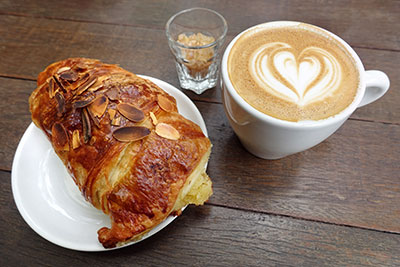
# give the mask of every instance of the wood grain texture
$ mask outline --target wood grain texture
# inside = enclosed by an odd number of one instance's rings
[[[9,16],[0,16],[0,24],[8,26],[0,28],[0,58],[0,76],[13,77],[18,77],[35,80],[39,72],[43,70],[46,66],[56,61],[71,57],[87,57],[96,58],[108,63],[120,64],[124,68],[138,74],[144,74],[158,78],[179,87],[173,58],[169,50],[164,31],[155,29],[145,29],[114,25],[104,25],[88,23]],[[400,124],[400,89],[400,77],[398,73],[400,66],[400,52],[385,51],[357,48],[357,52],[364,63],[366,69],[380,69],[387,73],[391,81],[391,90],[380,100],[356,111],[354,118]],[[199,96],[189,91],[185,91],[189,97],[195,100],[214,102],[221,102],[219,86]],[[234,37],[228,36],[226,44]]]
[[[205,0],[201,1],[170,1],[166,0],[160,1],[130,1],[126,0],[112,1],[105,1],[101,0],[84,2],[78,0],[70,1],[23,1],[5,0],[0,3],[0,11],[4,14],[12,14],[70,20],[74,20],[126,25],[141,27],[163,29],[166,22],[171,16],[181,10],[197,6],[213,9],[220,13],[226,18],[230,33],[236,34],[249,27],[264,22],[278,20],[290,20],[306,22],[328,29],[342,37],[354,46],[396,50],[400,50],[400,37],[392,32],[400,32],[400,5],[399,1],[393,0],[383,2],[379,0],[327,1],[311,0],[307,1],[299,0],[283,0],[264,1],[260,0],[248,2],[239,0],[233,1],[226,0],[222,1]]]
[[[0,266],[129,266],[133,265],[158,266],[365,266],[400,266],[400,104],[400,16],[400,0],[334,0],[215,1],[211,0],[189,1],[146,0],[40,1],[2,0],[0,4],[0,108],[0,257]],[[165,22],[174,13],[193,6],[207,7],[220,12],[228,21],[229,31],[225,45],[238,33],[248,27],[265,21],[282,20],[298,20],[321,26],[339,35],[353,46],[367,69],[380,69],[387,73],[391,81],[391,89],[382,99],[356,111],[338,132],[319,145],[307,151],[279,160],[269,161],[256,158],[244,149],[230,127],[223,111],[219,86],[200,95],[185,91],[198,107],[204,117],[213,146],[208,172],[213,181],[214,193],[207,205],[199,207],[188,207],[180,217],[158,234],[136,245],[119,250],[102,253],[82,253],[61,248],[40,237],[24,221],[18,212],[12,197],[10,172],[13,155],[23,133],[31,121],[28,106],[28,97],[34,88],[37,74],[54,61],[77,56],[97,58],[108,63],[116,63],[133,72],[159,78],[179,88],[173,58],[169,50],[164,31]]]
[[[133,266],[131,264],[149,266],[174,266],[178,265],[193,266],[295,266],[346,266],[353,265],[392,266],[400,264],[398,249],[400,245],[400,235],[299,220],[280,216],[274,216],[219,207],[210,205],[187,208],[182,215],[166,228],[154,236],[135,245],[118,250],[99,253],[85,253],[64,249],[49,242],[37,235],[23,220],[13,202],[10,181],[10,173],[0,171],[0,229],[2,233],[1,237],[0,266],[7,266],[83,266]]]
[[[29,110],[28,99],[31,93],[36,86],[36,82],[11,79],[4,78],[0,78],[0,141],[1,145],[0,154],[0,170],[11,170],[12,160],[19,141],[28,125],[30,124],[31,118]]]
[[[197,103],[205,119],[210,138],[214,146],[209,165],[209,175],[213,178],[215,194],[210,201],[215,204],[287,215],[321,221],[371,228],[400,233],[400,126],[351,120],[347,121],[338,132],[319,145],[309,150],[278,160],[269,161],[257,158],[248,153],[242,146],[227,122],[221,106],[202,103]]]
[[[388,75],[390,82],[390,87],[388,92],[380,99],[368,105],[358,109],[355,112],[352,116],[352,118],[372,120],[376,121],[400,124],[400,57],[400,52],[391,52],[356,48],[355,50],[363,63],[365,70],[380,70],[384,72]]]

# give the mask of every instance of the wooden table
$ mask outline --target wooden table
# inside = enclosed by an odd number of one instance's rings
[[[400,30],[400,1],[359,0],[239,1],[123,1],[55,1],[45,0],[41,1],[1,0],[0,5],[0,199],[0,266],[58,266],[199,265],[242,266],[246,265],[345,266],[391,266],[400,265]],[[339,131],[321,144],[307,151],[275,161],[262,160],[251,155],[243,148],[230,127],[223,111],[219,87],[200,95],[184,92],[193,100],[205,119],[213,146],[208,172],[213,181],[214,194],[205,206],[187,208],[181,216],[158,234],[135,245],[123,249],[99,253],[84,253],[61,248],[40,237],[24,221],[17,210],[11,191],[11,172],[12,160],[20,138],[31,121],[28,106],[28,98],[35,86],[36,77],[49,63],[66,58],[81,56],[99,59],[108,63],[116,63],[135,73],[150,75],[179,87],[173,59],[167,44],[164,28],[167,19],[178,11],[195,6],[209,7],[222,14],[227,20],[229,27],[226,43],[242,30],[259,23],[276,20],[291,20],[302,21],[323,27],[342,37],[357,51],[367,69],[381,69],[391,78],[391,89],[382,99],[355,112]]]

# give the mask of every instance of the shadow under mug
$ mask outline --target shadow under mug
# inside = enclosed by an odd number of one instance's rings
[[[300,24],[300,22],[284,21],[277,21],[257,25],[242,32],[231,41],[224,53],[221,66],[221,78],[222,98],[225,112],[231,126],[245,148],[257,157],[268,159],[277,159],[306,150],[318,144],[326,139],[338,129],[358,107],[361,107],[375,101],[384,95],[389,88],[390,83],[386,74],[380,71],[375,70],[365,71],[364,67],[360,59],[353,49],[343,40],[332,33],[320,28],[324,33],[340,42],[353,58],[356,66],[360,74],[360,80],[359,89],[352,103],[340,113],[326,119],[314,121],[304,121],[294,122],[282,120],[269,116],[259,111],[246,102],[235,90],[229,78],[228,69],[228,57],[232,47],[242,34],[257,27],[267,28],[272,27],[277,27],[292,26]]]

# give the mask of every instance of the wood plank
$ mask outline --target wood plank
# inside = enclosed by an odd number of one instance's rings
[[[114,25],[103,25],[77,22],[59,21],[55,24],[53,20],[9,16],[0,16],[0,24],[8,26],[0,29],[0,58],[0,76],[19,77],[35,80],[40,71],[53,62],[70,57],[76,57],[80,56],[96,58],[109,63],[117,63],[127,69],[136,73],[149,75],[163,80],[179,87],[173,58],[169,50],[163,30],[150,30]],[[400,123],[400,105],[397,105],[400,101],[400,77],[398,73],[400,58],[400,52],[360,49],[356,49],[364,63],[366,69],[380,69],[386,72],[391,80],[391,89],[384,97],[377,102],[357,110],[353,116],[354,118],[392,123]],[[221,102],[219,86],[199,96],[188,91],[184,91],[194,100]],[[227,42],[233,37],[229,36]]]
[[[131,71],[138,74],[146,74],[163,79],[173,84],[177,84],[177,78],[174,61],[169,49],[164,32],[160,30],[137,29],[130,27],[114,25],[104,25],[87,23],[63,21],[55,21],[43,19],[7,16],[2,15],[0,19],[0,24],[8,26],[0,28],[0,55],[5,59],[1,61],[0,76],[20,77],[35,80],[38,74],[47,66],[56,61],[71,57],[85,57],[96,58],[108,63],[118,64]]]
[[[355,50],[363,63],[366,70],[380,70],[384,72],[388,75],[390,82],[390,87],[388,92],[380,99],[375,102],[356,110],[352,117],[352,118],[372,120],[384,122],[390,122],[400,124],[400,80],[399,70],[400,68],[400,52],[392,52],[375,50],[355,48]]]
[[[133,263],[148,266],[173,266],[179,265],[218,266],[274,266],[278,265],[325,266],[359,266],[363,265],[382,266],[392,266],[400,264],[398,249],[400,245],[400,235],[321,223],[243,211],[207,205],[187,208],[181,216],[166,228],[154,236],[135,245],[123,249],[100,253],[83,253],[61,248],[45,240],[30,229],[19,214],[13,201],[10,183],[10,173],[0,171],[0,242],[2,246],[0,253],[0,266],[74,266],[78,265],[115,266],[127,266]]]
[[[0,78],[0,141],[1,145],[0,156],[0,170],[11,170],[12,161],[19,141],[28,125],[30,124],[31,118],[29,110],[28,99],[30,94],[36,86],[36,82],[2,78]]]
[[[209,166],[209,174],[213,178],[215,194],[211,199],[211,203],[271,213],[275,213],[316,220],[396,232],[400,232],[400,167],[398,163],[400,156],[400,126],[350,120],[335,134],[325,142],[308,151],[276,161],[269,161],[256,158],[245,151],[229,126],[221,104],[215,104],[196,102],[206,122],[211,140],[214,145]],[[2,147],[0,165],[3,170],[10,170],[12,158],[20,138],[30,122],[30,118],[27,108],[28,95],[34,86],[33,82],[0,78],[0,85],[7,84],[7,88],[1,88],[0,104],[1,110],[10,110],[11,117],[3,112],[0,119],[0,143]]]
[[[179,10],[196,5],[215,9],[226,17],[230,26],[229,40],[244,28],[266,20],[284,19],[301,20],[324,27],[338,34],[355,46],[367,69],[381,69],[387,72],[392,81],[392,87],[388,94],[380,101],[358,110],[342,128],[325,142],[305,152],[275,161],[257,159],[245,151],[229,126],[222,108],[219,87],[199,96],[187,92],[203,114],[214,146],[208,171],[214,182],[214,194],[207,205],[199,207],[188,207],[180,217],[160,233],[134,246],[104,253],[82,253],[61,248],[41,238],[24,222],[17,210],[12,197],[9,171],[0,171],[0,266],[67,266],[71,265],[120,266],[137,265],[166,266],[187,265],[238,266],[299,266],[400,266],[399,248],[400,244],[400,116],[399,70],[400,54],[400,1],[355,0],[351,1],[306,0],[280,1],[214,1],[210,0],[190,1],[128,1],[118,0],[110,2],[99,0],[87,2],[72,0],[66,2],[3,0],[0,4],[0,77],[0,141],[0,169],[10,170],[12,158],[20,137],[30,122],[28,107],[28,97],[35,85],[34,79],[41,70],[51,62],[71,56],[84,56],[98,58],[109,63],[118,63],[129,70],[154,76],[174,85],[178,84],[172,57],[168,48],[163,28],[168,17]],[[30,82],[5,77],[26,78]]]
[[[221,106],[202,103],[196,103],[205,119],[213,147],[208,169],[214,183],[215,194],[210,201],[215,204],[241,208],[335,223],[382,230],[400,233],[400,167],[399,163],[400,153],[400,126],[388,124],[349,120],[333,135],[324,142],[309,150],[278,160],[269,161],[254,157],[244,149],[228,123]]]
[[[149,1],[145,0],[139,1],[120,1],[105,2],[100,0],[87,3],[77,0],[71,1],[55,2],[50,0],[37,2],[33,1],[21,1],[8,0],[0,2],[0,11],[4,14],[12,14],[51,18],[118,24],[163,29],[165,24],[169,17],[181,10],[196,6],[214,9],[225,17],[229,26],[229,32],[235,35],[248,27],[268,21],[281,20],[290,20],[307,22],[327,29],[341,36],[353,46],[385,49],[400,50],[400,41],[398,33],[400,29],[400,3],[394,0],[385,2],[373,0],[357,1],[321,1],[309,0],[283,1],[279,0],[267,1],[252,1],[250,5],[245,1],[214,1],[210,0],[196,1],[186,1],[182,0],[176,1]]]

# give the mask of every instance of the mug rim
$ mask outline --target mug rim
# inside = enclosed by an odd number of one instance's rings
[[[355,111],[364,96],[365,90],[365,69],[359,57],[350,45],[338,36],[331,32],[320,27],[311,24],[295,21],[273,21],[269,22],[263,23],[251,27],[238,34],[228,45],[223,56],[221,66],[221,78],[225,88],[238,105],[247,112],[261,120],[270,122],[286,128],[318,128],[333,124],[346,119]],[[354,61],[359,74],[359,84],[356,95],[351,103],[344,109],[340,112],[334,115],[324,119],[318,120],[296,121],[298,122],[289,121],[270,116],[258,110],[252,106],[241,97],[234,88],[229,77],[227,67],[228,57],[233,46],[236,42],[244,33],[257,28],[268,28],[290,26],[295,26],[298,25],[304,25],[311,28],[316,28],[341,43]]]

